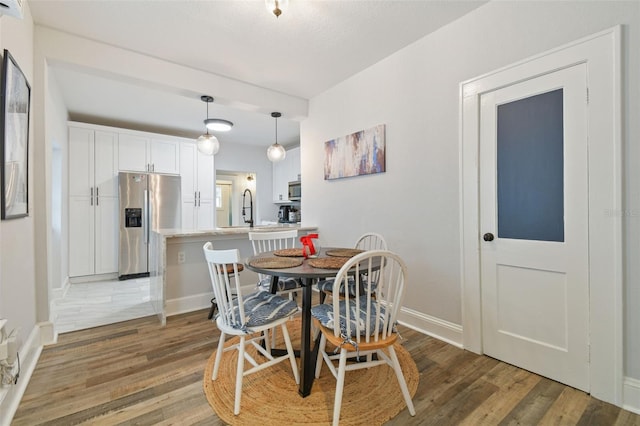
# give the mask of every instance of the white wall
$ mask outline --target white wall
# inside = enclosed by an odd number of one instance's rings
[[[52,73],[48,73],[46,102],[45,110],[46,146],[50,151],[51,159],[50,174],[51,178],[48,184],[50,188],[49,195],[51,199],[50,207],[51,211],[50,224],[49,254],[50,258],[49,284],[52,291],[61,289],[68,277],[68,182],[68,133],[67,128],[68,112],[64,103],[57,81]]]
[[[5,16],[0,17],[0,47],[8,50],[15,59],[31,85],[31,111],[29,127],[29,154],[28,173],[29,185],[28,189],[29,217],[0,221],[0,318],[8,318],[8,329],[18,328],[23,341],[31,332],[36,324],[36,298],[34,236],[34,220],[37,210],[42,208],[34,195],[34,152],[38,142],[34,136],[34,91],[38,89],[33,85],[33,21],[27,4],[24,4],[24,19]]]
[[[625,181],[624,185],[626,230],[625,255],[626,270],[625,371],[627,376],[640,378],[640,261],[640,150],[640,98],[638,76],[640,72],[640,3],[636,2],[491,2],[310,100],[309,118],[301,124],[301,148],[304,192],[315,196],[303,199],[303,223],[319,225],[321,239],[336,244],[353,244],[358,235],[366,231],[377,231],[385,236],[391,250],[397,251],[408,263],[410,284],[405,304],[411,310],[456,324],[461,324],[459,202],[459,83],[612,26],[623,23],[623,122]],[[386,123],[386,173],[331,181],[323,181],[323,141]]]

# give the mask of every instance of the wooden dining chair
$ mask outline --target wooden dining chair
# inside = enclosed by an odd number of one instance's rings
[[[373,250],[387,250],[387,244],[383,236],[377,233],[370,232],[364,234],[358,238],[354,248],[366,251]],[[320,293],[320,303],[324,303],[326,296],[333,294],[333,287],[334,279],[320,280],[317,284],[317,288]],[[348,283],[348,289],[350,297],[354,297],[357,287],[354,283],[353,279],[350,279]],[[344,287],[340,287],[340,297],[345,295]],[[376,275],[375,273],[371,278],[375,289]],[[362,291],[361,287],[358,291]]]
[[[292,248],[296,246],[298,233],[297,228],[283,231],[253,231],[248,233],[249,240],[251,241],[254,255],[269,251]],[[277,284],[276,293],[289,293],[292,300],[292,294],[301,289],[301,284],[299,279],[293,278],[279,278]],[[271,279],[271,275],[259,274],[258,288],[264,291],[270,291]]]
[[[208,313],[208,319],[211,320],[215,314],[217,310],[217,304],[215,296],[211,299],[211,305],[210,309]],[[230,275],[234,275],[235,272],[233,268],[233,265],[228,265],[227,270],[227,271]],[[240,272],[244,270],[244,266],[242,264],[238,264],[237,267],[237,271]]]
[[[216,381],[223,352],[238,350],[238,360],[236,372],[234,415],[239,415],[240,409],[243,377],[289,359],[292,368],[295,382],[299,384],[299,374],[293,349],[286,325],[289,317],[297,312],[298,308],[295,302],[267,292],[259,291],[246,295],[242,294],[238,277],[239,253],[238,249],[222,250],[214,250],[211,242],[207,242],[203,247],[219,312],[215,322],[221,332],[211,380]],[[269,333],[273,334],[278,326],[281,326],[286,348],[286,354],[278,357],[273,356],[270,349]],[[267,361],[259,363],[245,350],[250,343]],[[239,336],[239,342],[226,348],[224,346],[226,336]],[[245,369],[246,361],[251,365],[249,369]],[[235,274],[229,274],[230,268]],[[260,344],[263,340],[265,347]]]
[[[398,335],[396,329],[396,320],[404,299],[406,279],[406,265],[397,254],[383,250],[371,250],[357,255],[349,259],[339,271],[334,281],[334,293],[338,292],[341,285],[346,285],[352,275],[356,284],[363,284],[365,289],[364,294],[356,292],[353,298],[342,298],[334,297],[331,304],[321,304],[313,307],[311,311],[315,327],[319,328],[321,335],[315,377],[319,377],[324,362],[336,379],[336,387],[333,416],[333,425],[338,425],[339,421],[344,383],[349,377],[346,372],[361,369],[367,369],[378,366],[389,366],[394,370],[401,392],[412,417],[416,413],[394,347]],[[362,277],[371,276],[376,271],[378,275],[374,298],[372,280],[362,280]],[[365,356],[361,362],[347,363],[348,358]],[[337,349],[327,351],[327,342]],[[367,394],[361,394],[362,399],[367,399]]]

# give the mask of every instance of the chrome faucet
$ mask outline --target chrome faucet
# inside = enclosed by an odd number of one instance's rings
[[[253,204],[252,195],[251,191],[247,188],[243,193],[242,211],[242,215],[244,222],[245,223],[249,223],[250,228],[252,228],[254,224],[253,213]],[[245,198],[247,193],[249,194],[250,202],[249,208],[250,212],[250,219],[248,220],[246,219],[245,212]]]

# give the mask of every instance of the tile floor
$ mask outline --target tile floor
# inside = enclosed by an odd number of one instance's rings
[[[53,301],[52,306],[56,331],[62,333],[84,329],[128,320],[148,316],[154,314],[149,295],[149,278],[139,278],[141,279],[102,281],[70,284],[64,297]]]

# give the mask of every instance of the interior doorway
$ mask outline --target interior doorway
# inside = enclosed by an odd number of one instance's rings
[[[502,262],[497,247],[493,266],[484,262],[491,259],[491,234],[500,233],[499,226],[492,228],[498,220],[498,212],[484,211],[484,207],[498,205],[491,195],[483,192],[484,182],[483,171],[491,171],[481,147],[482,132],[492,126],[481,124],[483,103],[491,104],[490,93],[562,71],[585,67],[586,87],[578,97],[586,106],[586,161],[576,156],[576,164],[583,161],[587,171],[586,205],[587,265],[586,276],[576,282],[588,282],[588,293],[579,297],[578,304],[587,305],[586,326],[589,338],[585,357],[588,361],[586,390],[599,399],[618,405],[622,404],[623,375],[622,304],[622,217],[605,213],[622,209],[621,125],[619,108],[621,96],[620,27],[615,27],[476,78],[461,83],[461,157],[460,166],[463,347],[479,354],[493,351],[490,332],[482,326],[484,321],[502,321],[503,326],[509,319],[523,322],[506,325],[501,328],[522,340],[523,336],[550,346],[563,346],[561,334],[536,339],[534,328],[539,324],[531,321],[528,303],[543,295],[531,284],[510,294],[494,295],[509,288],[505,285],[517,275],[516,281],[537,281],[528,275],[536,268],[522,267],[515,271],[509,268],[509,262],[517,263],[517,258]],[[544,325],[547,330],[554,325],[561,331],[569,323],[559,324],[558,312],[569,310],[570,297],[560,298],[560,292],[546,302],[555,303],[555,319]],[[537,255],[554,262],[554,257],[566,256],[557,263],[564,268],[574,268],[567,254],[541,250]],[[572,179],[573,172],[567,169],[568,162],[563,159],[562,170],[569,173],[563,177],[563,208],[572,208],[574,201],[567,198],[574,192],[566,193],[566,179]],[[502,237],[503,243],[511,243],[509,249],[525,252],[532,247],[530,235],[522,239],[528,242],[519,248],[517,238]],[[566,234],[551,238],[567,240],[556,246],[569,245],[570,226],[581,221],[577,219],[562,220]],[[483,300],[497,297],[508,303],[501,307],[487,307]],[[503,99],[505,103],[530,97],[534,91],[525,90],[521,95]],[[566,280],[550,272],[546,276],[546,285]],[[541,363],[548,366],[554,363],[554,359],[543,354]],[[545,373],[560,381],[565,380],[554,373]],[[508,265],[500,272],[498,264]],[[541,92],[550,93],[551,85]],[[509,304],[508,299],[517,301],[515,305]],[[544,300],[539,300],[537,305],[545,305]],[[502,343],[506,348],[512,343]],[[548,271],[542,265],[539,270]]]
[[[233,183],[229,181],[216,180],[216,225],[219,227],[224,227],[231,226],[232,220],[231,197],[233,190]]]
[[[484,240],[480,243],[483,352],[490,356],[585,391],[589,390],[589,362],[588,189],[588,173],[586,103],[586,65],[578,65],[528,79],[482,94],[480,101],[480,229]]]

